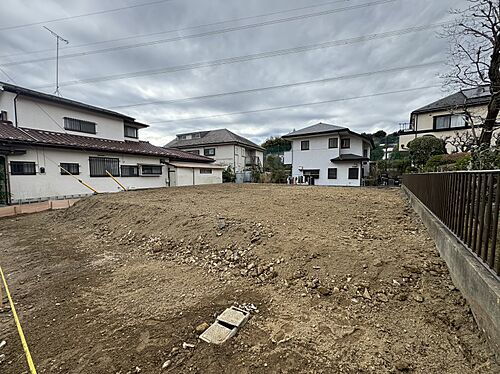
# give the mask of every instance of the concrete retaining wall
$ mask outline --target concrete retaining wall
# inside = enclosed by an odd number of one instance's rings
[[[434,240],[442,258],[446,261],[454,284],[461,292],[468,302],[478,325],[486,335],[491,343],[498,359],[500,359],[500,279],[486,268],[476,256],[466,248],[464,244],[452,234],[450,230],[411,193],[404,185],[403,189],[407,195],[413,208],[419,215]]]
[[[64,209],[70,207],[76,203],[79,199],[69,199],[67,200],[51,200],[43,202],[30,204],[18,205],[9,206],[0,208],[0,218],[3,217],[13,216],[21,214],[27,214],[39,212],[47,210],[51,210]]]

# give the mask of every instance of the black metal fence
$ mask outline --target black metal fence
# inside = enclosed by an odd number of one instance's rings
[[[431,211],[474,253],[480,258],[485,265],[498,275],[500,275],[500,246],[498,234],[500,197],[500,170],[487,171],[453,172],[416,174],[407,174],[403,176],[403,185],[411,192]]]

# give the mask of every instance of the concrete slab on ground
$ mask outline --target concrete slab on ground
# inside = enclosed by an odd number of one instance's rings
[[[234,326],[238,328],[242,327],[247,321],[249,317],[249,313],[233,306],[234,307],[227,308],[222,314],[217,317],[217,320],[230,325]]]
[[[223,343],[235,335],[237,331],[237,327],[229,328],[216,321],[202,334],[200,335],[200,339],[208,343],[215,344],[221,344]]]

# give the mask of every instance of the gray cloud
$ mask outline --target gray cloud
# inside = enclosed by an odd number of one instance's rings
[[[447,41],[439,38],[435,29],[405,35],[239,63],[133,78],[62,87],[61,92],[66,97],[104,107],[110,107],[147,101],[168,100],[313,80],[445,60]],[[222,34],[61,60],[61,82],[162,68],[289,48],[443,22],[450,19],[449,8],[464,6],[465,0],[398,0],[393,2],[324,16]],[[184,31],[146,37],[137,36],[323,3],[315,0],[249,0],[244,2],[223,0],[174,0],[169,2],[117,12],[45,24],[69,40],[71,48],[62,49],[61,54],[85,51],[202,32],[330,9],[366,3],[374,0],[348,0],[315,8]],[[178,133],[194,130],[226,127],[257,142],[321,121],[350,127],[353,131],[398,130],[398,123],[407,121],[411,111],[444,95],[440,87],[424,90],[264,112],[187,121],[156,123],[143,132],[143,137],[158,145],[164,144]],[[124,108],[119,110],[145,122],[165,121],[360,96],[439,84],[438,74],[446,69],[443,64],[431,67],[291,88],[176,103]],[[137,4],[142,1],[111,1],[59,2],[55,0],[33,1],[3,0],[2,7],[5,26],[29,23]],[[55,41],[49,33],[39,25],[0,32],[0,64],[53,55],[53,51],[24,55],[19,53],[54,48]],[[34,88],[54,82],[54,61],[43,61],[34,63],[1,67],[21,85]],[[125,37],[132,37],[126,40],[76,48],[71,46]]]

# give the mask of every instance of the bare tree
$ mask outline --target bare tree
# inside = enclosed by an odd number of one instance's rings
[[[454,148],[454,152],[468,152],[472,151],[477,143],[477,139],[472,133],[467,131],[465,132],[457,132],[453,136],[449,136],[444,139],[445,143],[450,145]]]
[[[462,89],[467,88],[480,88],[485,87],[491,92],[486,115],[482,121],[481,133],[478,139],[478,143],[489,147],[491,143],[493,132],[496,126],[496,120],[500,110],[500,0],[468,0],[469,5],[466,9],[452,11],[456,16],[456,21],[451,25],[445,28],[445,36],[450,39],[449,63],[452,70],[445,76],[448,84]]]

